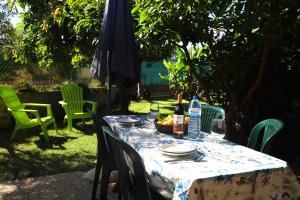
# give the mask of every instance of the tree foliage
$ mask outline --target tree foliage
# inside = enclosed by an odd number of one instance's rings
[[[44,0],[17,0],[18,4],[25,10],[21,16],[24,24],[24,31],[26,34],[24,37],[24,51],[20,52],[20,55],[24,55],[28,59],[27,62],[38,62],[40,66],[47,67],[57,66],[74,67],[84,66],[91,63],[95,48],[100,31],[105,0],[60,0],[56,1]]]
[[[218,103],[227,108],[227,122],[229,137],[233,135],[241,125],[252,125],[263,117],[271,117],[274,113],[265,113],[262,107],[263,99],[269,95],[274,97],[278,90],[287,86],[282,79],[296,84],[296,79],[290,79],[292,74],[299,74],[299,39],[300,25],[299,21],[300,11],[299,7],[300,2],[291,0],[283,1],[247,0],[239,1],[229,0],[225,1],[211,0],[154,0],[136,0],[136,6],[132,11],[138,24],[136,35],[145,58],[152,59],[171,57],[176,54],[178,62],[182,60],[188,67],[187,80],[190,92],[195,92],[191,80],[196,79],[208,103]],[[197,47],[202,53],[195,57],[189,50],[189,46]],[[276,106],[280,103],[272,98],[270,105]],[[184,58],[177,56],[178,52],[184,52]],[[278,82],[271,82],[274,77]],[[205,73],[210,65],[209,73]],[[272,88],[277,85],[277,90]],[[286,95],[281,91],[280,95]]]
[[[7,59],[13,56],[14,44],[15,40],[15,30],[13,26],[10,21],[10,17],[13,16],[14,12],[12,10],[8,5],[7,2],[2,2],[1,0],[0,5],[0,58]]]

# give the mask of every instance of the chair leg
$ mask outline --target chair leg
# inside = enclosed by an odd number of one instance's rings
[[[68,117],[67,116],[68,130],[71,131],[72,131],[72,118]]]
[[[99,180],[100,173],[101,167],[101,161],[100,163],[99,157],[97,160],[95,172],[93,186],[92,196],[92,200],[95,200],[96,198],[97,188]]]
[[[57,125],[55,120],[54,118],[53,125],[56,131],[57,134],[58,132]]]
[[[14,138],[18,130],[19,129],[17,125],[16,124],[12,134],[10,138],[10,140],[11,142]]]
[[[100,199],[102,200],[106,200],[107,198],[107,193],[108,187],[111,171],[111,169],[107,167],[104,164],[101,169],[101,173],[100,177],[101,175],[100,186]]]
[[[63,124],[65,127],[67,119],[67,115],[64,116]]]
[[[49,142],[49,138],[47,130],[45,126],[41,125],[42,133],[43,131],[44,138],[47,143]]]

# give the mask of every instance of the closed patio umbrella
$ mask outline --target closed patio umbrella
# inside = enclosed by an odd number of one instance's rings
[[[127,89],[139,80],[140,65],[137,57],[133,32],[131,15],[128,0],[106,0],[105,9],[101,31],[91,67],[91,72],[103,85],[106,81],[108,86],[107,95],[107,108],[109,108],[110,102],[111,85],[115,84],[122,87],[127,86]],[[125,92],[123,87],[119,90]]]

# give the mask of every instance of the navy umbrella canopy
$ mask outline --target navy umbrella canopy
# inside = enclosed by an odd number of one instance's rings
[[[99,41],[97,45],[91,68],[91,72],[103,85],[107,80],[108,86],[108,95],[107,104],[109,105],[110,88],[112,83],[113,84],[121,85],[130,83],[131,85],[139,81],[140,64],[137,56],[132,25],[132,19],[129,7],[129,3],[128,0],[106,0],[105,9]]]

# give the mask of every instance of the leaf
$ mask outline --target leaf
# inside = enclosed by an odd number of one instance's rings
[[[141,24],[148,18],[147,11],[148,10],[144,10],[140,13],[139,24]]]
[[[134,15],[140,8],[140,6],[139,5],[135,6],[131,11],[131,14]]]
[[[251,33],[256,33],[260,28],[259,27],[257,28],[252,29]]]

